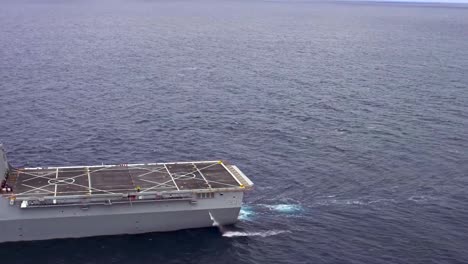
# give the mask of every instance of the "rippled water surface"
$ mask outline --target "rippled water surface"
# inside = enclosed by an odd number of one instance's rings
[[[53,0],[17,1],[1,0],[0,5],[0,140],[6,145],[11,163],[16,166],[63,165],[190,160],[224,159],[238,165],[256,184],[256,189],[248,194],[237,225],[221,232],[213,228],[154,234],[0,244],[0,260],[5,263],[412,263],[468,263],[468,7],[354,3],[324,3],[301,1],[217,0],[135,0],[71,1]]]

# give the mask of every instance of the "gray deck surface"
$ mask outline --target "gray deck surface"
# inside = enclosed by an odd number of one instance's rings
[[[16,196],[53,196],[95,194],[105,194],[134,192],[138,188],[143,192],[151,191],[204,189],[215,188],[236,187],[240,186],[230,173],[221,164],[217,163],[193,163],[181,164],[149,165],[106,167],[55,168],[51,169],[27,170],[17,170],[10,172],[9,182]]]

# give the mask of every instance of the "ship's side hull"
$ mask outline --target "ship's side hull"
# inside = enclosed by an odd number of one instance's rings
[[[81,206],[62,206],[54,205],[47,207],[21,209],[18,205],[12,206],[6,199],[0,198],[0,242],[15,241],[44,240],[48,239],[86,237],[93,236],[172,231],[182,229],[208,227],[213,225],[213,221],[210,217],[210,213],[220,225],[234,224],[237,220],[242,202],[243,192],[229,192],[224,194],[216,193],[212,199],[199,199],[195,202],[185,201],[138,202],[118,204]]]

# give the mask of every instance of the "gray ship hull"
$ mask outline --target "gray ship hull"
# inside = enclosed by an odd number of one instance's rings
[[[0,242],[39,240],[110,235],[173,231],[183,229],[208,227],[213,226],[213,221],[210,216],[210,212],[219,224],[224,225],[234,224],[237,220],[239,214],[243,193],[227,193],[209,200],[200,200],[195,203],[184,201],[175,201],[148,203],[138,203],[115,205],[95,205],[87,207],[55,207],[22,209],[10,206],[6,199],[0,199]]]
[[[0,143],[0,242],[40,240],[154,232],[162,232],[193,228],[211,227],[215,223],[219,225],[233,225],[237,220],[242,203],[244,192],[251,189],[254,184],[234,165],[226,164],[222,161],[203,161],[106,165],[55,167],[14,168],[7,162],[6,153]]]

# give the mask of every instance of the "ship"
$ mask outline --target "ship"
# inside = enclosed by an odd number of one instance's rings
[[[26,241],[85,237],[172,231],[184,229],[211,227],[215,220],[218,225],[231,225],[237,222],[243,201],[244,193],[253,188],[253,182],[236,166],[222,160],[178,162],[80,166],[14,168],[9,164],[4,146],[0,143],[0,242]]]

